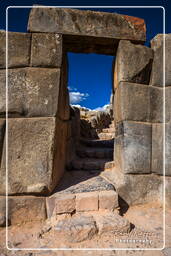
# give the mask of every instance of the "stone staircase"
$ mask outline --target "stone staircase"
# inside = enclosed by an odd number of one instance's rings
[[[114,166],[113,157],[114,143],[114,139],[115,133],[114,124],[112,123],[109,128],[106,128],[101,131],[103,132],[98,133],[98,135],[99,139],[82,139],[80,140],[80,144],[76,151],[77,157],[72,163],[71,165],[71,169],[74,170],[84,170],[86,171],[99,170],[99,172],[112,168]]]
[[[64,176],[52,196],[48,197],[46,201],[47,209],[47,214],[49,219],[54,219],[54,217],[59,220],[54,228],[56,232],[63,236],[70,242],[78,242],[93,238],[88,234],[100,234],[104,232],[123,231],[127,233],[130,231],[130,223],[125,219],[119,215],[119,204],[118,195],[110,181],[109,181],[101,174],[113,170],[114,164],[113,158],[114,144],[114,127],[112,123],[109,128],[104,128],[100,134],[99,132],[99,139],[80,139],[80,144],[76,151],[76,158],[72,163],[69,170],[65,172]]]

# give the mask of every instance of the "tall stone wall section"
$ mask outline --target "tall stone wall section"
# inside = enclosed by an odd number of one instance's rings
[[[170,45],[171,35],[166,35],[166,79],[164,84],[163,78],[163,35],[157,35],[151,42],[151,49],[145,46],[132,44],[130,41],[120,41],[117,53],[115,66],[114,81],[115,93],[114,108],[116,128],[115,149],[115,155],[114,157],[117,169],[114,179],[118,192],[123,199],[130,204],[138,203],[147,199],[156,200],[163,201],[163,184],[164,164],[163,143],[164,121],[166,122],[166,144],[165,142],[166,152],[165,156],[166,162],[165,166],[166,176],[166,194],[169,195],[169,186],[171,173],[170,148],[171,150],[170,131],[170,88],[171,80],[170,76],[171,70],[170,60],[169,60],[171,52]],[[165,90],[166,114],[164,118],[164,90]],[[167,196],[167,201],[169,205],[169,196]],[[167,87],[164,89],[164,85]]]
[[[35,33],[31,34],[8,32],[8,39],[9,50],[8,57],[8,78],[7,82],[8,92],[8,190],[9,195],[16,194],[30,194],[28,193],[46,194],[50,193],[54,188],[64,172],[67,130],[67,122],[70,118],[69,100],[67,88],[66,71],[66,63],[64,54],[62,48],[62,37],[57,34],[47,34]],[[0,37],[0,45],[2,53],[1,58],[0,83],[0,96],[1,104],[0,108],[1,118],[1,162],[0,195],[5,194],[5,174],[6,164],[5,160],[6,156],[5,139],[6,134],[4,129],[5,123],[6,96],[5,95],[6,90],[5,63],[5,32],[1,30]]]
[[[69,164],[74,154],[74,146],[79,138],[79,114],[76,109],[70,109],[67,88],[67,51],[87,53],[96,53],[116,55],[114,82],[115,97],[114,102],[114,113],[117,131],[115,142],[115,156],[116,168],[113,181],[119,194],[127,203],[132,204],[149,197],[154,198],[159,196],[158,190],[162,190],[162,126],[163,119],[162,112],[163,89],[162,84],[162,36],[158,36],[153,40],[151,49],[142,45],[146,39],[145,34],[146,30],[144,20],[120,14],[75,10],[59,8],[33,8],[30,14],[28,27],[29,33],[22,33],[8,32],[8,38],[9,44],[8,61],[8,166],[9,220],[13,223],[17,223],[17,215],[25,218],[42,220],[46,218],[46,200],[44,196],[48,196],[58,183],[63,174],[65,166]],[[6,83],[5,68],[5,32],[1,30],[0,35],[0,151],[1,162],[0,181],[0,226],[5,224],[6,158],[6,149],[5,140],[7,135],[5,127],[6,93],[5,87]],[[167,107],[166,114],[166,164],[167,184],[170,184],[170,151],[171,147],[170,136],[170,88],[171,82],[170,73],[170,35],[166,35],[166,87],[166,103]],[[167,185],[167,193],[170,193],[169,185]]]

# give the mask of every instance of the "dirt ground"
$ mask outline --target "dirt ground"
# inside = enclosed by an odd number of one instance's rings
[[[151,248],[163,247],[163,210],[161,206],[155,203],[148,204],[130,207],[124,216],[126,218],[135,226],[128,235],[122,235],[107,233],[94,236],[93,239],[84,241],[79,243],[69,243],[63,240],[61,237],[57,236],[56,232],[53,228],[49,230],[43,227],[48,227],[47,223],[34,222],[28,223],[24,225],[12,226],[8,228],[8,234],[9,240],[7,245],[11,248],[16,248],[14,251],[13,249],[7,250],[5,247],[5,228],[0,228],[0,256],[21,256],[52,256],[56,255],[63,256],[95,256],[93,255],[102,256],[126,256],[124,255],[133,256],[131,255],[140,256],[171,256],[171,209],[166,209],[166,245],[164,249],[159,249],[149,250]],[[40,248],[44,251],[36,250],[30,250],[26,251],[20,250],[22,248]],[[62,248],[61,250],[53,251],[52,248]],[[136,248],[136,250],[131,249],[129,250],[124,250],[127,248]],[[43,234],[39,235],[41,230],[45,230]],[[140,250],[140,248],[146,248],[147,250]],[[78,250],[71,250],[75,248]],[[126,248],[123,250],[120,248]]]

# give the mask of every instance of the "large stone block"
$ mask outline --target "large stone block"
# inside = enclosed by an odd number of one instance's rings
[[[163,156],[164,158],[163,148],[164,128],[164,124],[153,124],[152,127],[152,172],[156,173],[160,175],[163,175],[164,171],[164,161]],[[167,176],[171,176],[171,122],[167,123],[166,122],[165,129],[165,175]]]
[[[0,197],[0,227],[5,227],[6,225],[6,197],[4,196],[5,197]]]
[[[38,8],[32,8],[29,18],[28,30],[32,32],[48,32],[59,33],[69,35],[77,35],[99,37],[105,38],[124,39],[133,40],[143,42],[146,40],[146,29],[144,20],[139,18],[114,13],[102,12],[89,11],[72,9],[62,8],[49,8],[42,7]]]
[[[66,125],[55,118],[48,117],[50,118],[15,118],[17,119],[10,118],[8,121],[8,194],[15,194],[24,193],[31,194],[43,194],[51,192],[54,188],[64,172],[65,158],[65,151]],[[1,165],[0,178],[0,194],[5,194],[5,148],[4,146]]]
[[[91,211],[97,211],[98,209],[98,201],[99,197],[98,192],[88,192],[77,194],[76,199],[76,211],[80,212],[84,211],[82,212]]]
[[[171,110],[170,112],[171,106],[171,87],[167,87],[164,89],[160,87],[153,86],[149,86],[150,92],[150,118],[153,123],[157,123],[168,122],[171,120]],[[165,117],[164,114],[164,103],[165,105]],[[164,100],[164,92],[165,94],[165,103]]]
[[[14,225],[23,224],[27,222],[37,221],[41,221],[46,219],[46,209],[45,198],[43,197],[18,196],[8,197],[7,203],[8,207],[8,211],[6,213],[6,198],[1,196],[0,199],[0,226],[6,226],[6,216],[8,216],[8,220],[7,224],[10,225]]]
[[[149,121],[150,111],[150,95],[149,86],[140,84],[125,82],[120,82],[119,86],[115,93],[114,108],[115,118],[115,122],[126,121],[124,120],[141,121]]]
[[[31,58],[31,66],[35,66],[52,67],[61,67],[62,61],[62,39],[61,35],[57,34],[47,33],[33,33],[32,36]]]
[[[13,225],[22,224],[27,222],[40,221],[45,220],[46,218],[46,209],[45,198],[43,197],[35,197],[19,196],[15,196],[13,197],[9,197],[8,200],[8,218],[12,226]]]
[[[60,83],[60,69],[34,68],[22,68],[20,69],[9,69],[8,74],[8,108],[9,116],[19,115],[22,116],[32,117],[39,116],[37,117],[46,116],[55,116],[58,110],[58,106]],[[0,113],[3,114],[5,113],[6,103],[6,99],[5,92],[6,94],[5,85],[6,80],[5,77],[5,70],[0,70]]]
[[[137,175],[133,174],[126,174],[122,172],[123,171],[117,168],[114,168],[112,171],[108,172],[104,172],[104,176],[115,186],[116,190],[120,197],[126,204],[131,205],[142,204],[154,201],[157,201],[161,203],[163,199],[163,177],[160,176],[155,174],[145,174],[141,175],[141,174]]]
[[[117,132],[117,136],[115,139],[115,148],[114,152],[115,166],[119,168],[125,173],[139,174],[150,173],[151,171],[151,141],[152,131],[151,124],[145,123],[125,121],[119,124],[118,123]]]
[[[117,208],[119,207],[118,202],[118,194],[113,190],[109,191],[101,191],[99,194],[99,209],[103,209],[104,211],[104,209],[112,211]]]
[[[73,213],[75,210],[75,195],[69,194],[60,194],[56,193],[46,199],[47,211],[48,218],[52,217],[52,215],[59,214],[69,213]]]
[[[116,89],[118,86],[120,81],[124,81],[143,84],[149,84],[150,75],[152,62],[153,58],[153,50],[145,46],[140,45],[136,45],[126,40],[121,40],[118,47],[117,52],[115,65],[114,80],[114,88]]]
[[[12,32],[8,32],[8,67],[18,67],[29,66],[30,56],[30,34],[24,33]],[[0,34],[0,68],[5,68],[6,66],[6,31],[2,31],[1,29]]]
[[[165,185],[166,193],[166,199],[165,204],[166,202],[166,207],[171,208],[171,177],[165,177],[165,183],[166,187]]]
[[[163,42],[165,37],[165,85],[167,86],[171,86],[171,34],[157,34],[151,41],[151,47],[154,51],[154,57],[151,75],[150,84],[152,85],[164,87],[164,75],[163,71],[164,65],[163,67],[164,55],[164,46]]]

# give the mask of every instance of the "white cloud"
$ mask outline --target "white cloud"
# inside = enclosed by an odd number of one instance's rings
[[[105,104],[104,106],[95,108],[94,111],[105,111],[109,105],[110,104]]]
[[[90,95],[87,93],[81,93],[77,91],[71,91],[73,92],[69,92],[70,100],[70,104],[75,104],[79,103],[84,100],[86,100],[86,98]]]
[[[88,108],[87,108],[78,104],[71,104],[71,106],[83,109],[86,111],[90,111],[92,109]]]

